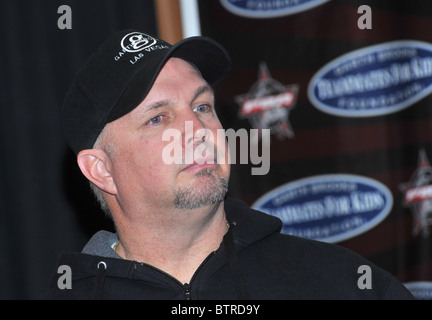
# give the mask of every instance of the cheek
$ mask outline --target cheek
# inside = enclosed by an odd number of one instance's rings
[[[157,155],[158,152],[156,144],[152,144],[145,140],[135,141],[127,145],[123,145],[119,153],[119,162],[121,162],[121,170],[120,174],[124,174],[126,179],[150,179],[156,176],[160,159]]]
[[[213,130],[212,131],[211,140],[213,141],[211,142],[214,146],[215,150],[217,153],[217,159],[218,163],[228,163],[229,161],[229,150],[225,132],[226,131],[220,128],[221,129]]]
[[[214,147],[214,151],[216,154],[216,160],[220,167],[222,176],[228,179],[230,174],[230,155],[227,141],[226,140],[225,130],[220,127],[215,130],[212,130],[212,137],[211,135],[212,142],[211,142]]]
[[[165,175],[167,175],[173,166],[172,164],[166,164],[164,161],[162,156],[165,145],[161,143],[155,144],[146,143],[145,146],[140,154],[139,159],[135,159],[139,162],[139,168],[140,174],[143,179],[147,179],[153,182],[157,182],[156,178],[159,180]]]

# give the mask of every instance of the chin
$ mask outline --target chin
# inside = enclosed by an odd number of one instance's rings
[[[194,209],[219,203],[224,199],[228,189],[228,180],[224,178],[216,177],[212,171],[205,170],[199,174],[199,179],[194,180],[192,185],[176,190],[174,204],[176,208],[183,209]]]

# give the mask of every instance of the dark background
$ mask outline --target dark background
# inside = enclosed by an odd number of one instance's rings
[[[240,17],[226,11],[217,0],[199,0],[203,35],[215,38],[227,48],[233,58],[233,70],[228,78],[216,87],[220,118],[226,128],[250,128],[249,122],[238,117],[239,107],[234,100],[235,95],[246,93],[257,78],[259,62],[266,61],[272,77],[284,84],[296,83],[300,86],[298,101],[289,118],[295,134],[294,139],[272,140],[271,172],[264,176],[251,176],[248,165],[233,165],[230,194],[251,204],[264,193],[287,182],[317,174],[342,172],[368,176],[386,184],[393,194],[394,207],[390,215],[376,228],[340,244],[358,252],[392,273],[402,281],[432,281],[432,262],[431,239],[412,236],[412,213],[401,205],[403,196],[399,184],[408,181],[417,167],[419,149],[423,148],[432,158],[432,118],[431,97],[427,97],[405,110],[386,116],[357,119],[334,117],[317,111],[308,100],[306,92],[309,80],[325,63],[355,49],[392,40],[413,39],[432,42],[432,3],[425,1],[375,1],[333,0],[308,11],[274,19],[251,19]],[[88,184],[77,167],[74,154],[67,147],[59,122],[59,109],[68,86],[79,67],[93,50],[111,33],[122,28],[134,28],[157,34],[153,2],[140,0],[2,0],[0,4],[0,291],[1,299],[36,299],[44,292],[60,254],[69,251],[79,251],[94,232],[101,229],[112,230],[112,224],[102,214],[89,191]],[[373,30],[357,29],[357,7],[366,3],[373,9]],[[69,5],[72,10],[72,30],[61,30],[56,26],[60,15],[57,10],[60,5]]]
[[[105,219],[89,192],[88,184],[78,169],[73,152],[67,147],[59,121],[59,109],[66,91],[79,67],[104,39],[116,30],[133,27],[156,34],[155,12],[152,1],[122,0],[61,1],[51,0],[7,0],[0,2],[0,122],[0,165],[0,286],[1,298],[14,299],[31,299],[40,297],[47,287],[50,277],[56,270],[56,263],[61,252],[79,251],[96,230],[113,228],[110,221]],[[59,5],[69,5],[72,10],[72,30],[60,30],[56,24],[60,16],[57,12]]]

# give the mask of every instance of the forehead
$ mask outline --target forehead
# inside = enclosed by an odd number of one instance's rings
[[[191,80],[202,82],[206,82],[203,78],[201,74],[198,69],[188,62],[182,59],[178,58],[170,58],[165,64],[159,73],[149,93],[150,94],[152,90],[162,82],[166,82],[175,81],[179,79],[184,81]]]
[[[156,79],[153,86],[144,100],[135,108],[135,112],[140,109],[144,110],[155,104],[165,104],[168,102],[174,103],[181,97],[193,99],[193,97],[197,95],[197,92],[202,93],[207,92],[213,94],[213,90],[203,78],[197,69],[187,62],[178,58],[171,58],[165,65]]]

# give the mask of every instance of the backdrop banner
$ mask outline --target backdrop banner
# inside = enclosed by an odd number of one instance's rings
[[[254,163],[233,165],[230,193],[256,208],[279,217],[283,222],[283,232],[303,237],[336,243],[359,253],[393,274],[420,299],[432,298],[432,170],[429,160],[432,156],[432,4],[424,1],[389,1],[321,0],[287,1],[261,0],[214,0],[200,2],[202,32],[222,43],[232,55],[233,69],[228,79],[217,87],[219,110],[224,126],[235,129],[244,128],[270,129],[270,171],[263,175],[252,175],[250,168]]]

